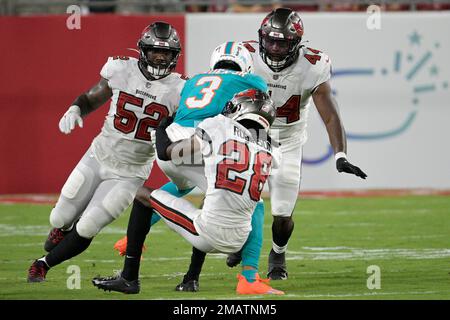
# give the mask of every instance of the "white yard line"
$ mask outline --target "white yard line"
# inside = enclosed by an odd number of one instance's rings
[[[304,250],[296,251],[292,251],[288,250],[286,257],[287,260],[362,260],[385,259],[396,259],[400,258],[407,259],[435,259],[450,258],[450,248],[431,248],[417,249],[395,248],[369,249],[360,248],[340,247],[303,247]]]
[[[393,292],[383,292],[378,291],[374,292],[360,293],[338,294],[288,294],[284,297],[307,298],[334,298],[357,297],[365,297],[377,296],[400,295],[421,295],[440,294],[445,293],[450,294],[450,291],[415,291]]]

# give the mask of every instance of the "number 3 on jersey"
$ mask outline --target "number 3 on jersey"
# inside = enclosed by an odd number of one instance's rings
[[[199,99],[195,97],[189,97],[186,101],[186,106],[191,109],[198,109],[203,108],[209,104],[210,104],[215,95],[215,91],[221,86],[222,78],[218,76],[206,76],[201,78],[197,81],[196,86],[201,86],[209,82],[209,85],[202,88],[200,92],[203,96]]]

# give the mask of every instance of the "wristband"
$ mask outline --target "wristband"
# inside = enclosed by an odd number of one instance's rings
[[[339,152],[335,154],[335,158],[336,162],[339,158],[341,158],[347,159],[347,157],[346,153],[342,152]]]
[[[81,115],[81,111],[79,106],[77,105],[72,105],[67,111],[67,113],[72,112],[77,113],[75,114]]]

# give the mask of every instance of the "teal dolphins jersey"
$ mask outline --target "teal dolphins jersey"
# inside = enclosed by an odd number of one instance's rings
[[[184,127],[196,127],[202,120],[221,114],[226,104],[236,93],[253,88],[267,92],[267,84],[262,77],[252,74],[220,69],[200,74],[195,76],[186,82],[181,92],[181,97],[174,121]]]

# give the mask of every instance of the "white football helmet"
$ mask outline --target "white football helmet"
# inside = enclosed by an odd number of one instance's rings
[[[245,47],[242,43],[238,42],[225,42],[214,49],[210,61],[210,69],[212,70],[217,69],[216,66],[219,62],[227,61],[231,61],[237,64],[240,68],[242,72],[251,73],[253,72],[253,60],[251,55],[249,51]]]

